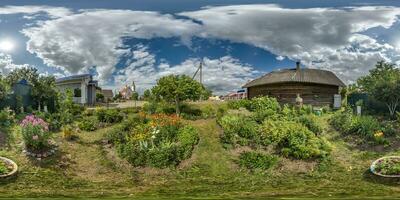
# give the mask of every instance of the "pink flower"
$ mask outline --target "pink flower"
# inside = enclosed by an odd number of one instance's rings
[[[38,140],[39,138],[39,136],[37,135],[35,135],[33,136],[32,137],[33,140]]]

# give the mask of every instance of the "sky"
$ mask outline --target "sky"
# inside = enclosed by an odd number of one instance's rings
[[[130,0],[41,0],[1,0],[0,5],[0,74],[6,74],[16,68],[27,67],[36,67],[41,74],[59,77],[85,73],[90,73],[98,80],[101,87],[105,89],[116,89],[134,82],[139,92],[152,87],[160,77],[171,74],[185,74],[192,77],[201,61],[203,65],[203,83],[216,94],[223,94],[240,89],[245,83],[268,72],[285,68],[295,68],[295,61],[300,61],[303,68],[318,68],[332,71],[347,84],[351,84],[359,77],[367,74],[378,61],[382,60],[400,65],[400,1],[364,1],[338,0],[334,1],[292,0],[277,1],[213,0],[148,0],[144,1]]]

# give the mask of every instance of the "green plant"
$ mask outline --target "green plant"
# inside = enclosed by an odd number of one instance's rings
[[[228,104],[227,105],[229,109],[234,109],[245,108],[249,108],[250,106],[250,102],[251,104],[250,100],[246,99],[242,99],[238,100],[234,100],[228,101]]]
[[[314,115],[310,114],[308,115],[303,115],[299,117],[298,117],[297,121],[304,125],[305,126],[311,131],[316,134],[321,134],[323,130],[321,126],[317,121],[317,117]]]
[[[275,156],[257,152],[249,151],[248,152],[244,152],[240,154],[238,162],[241,167],[244,167],[250,169],[259,169],[266,170],[274,166],[278,162],[278,158]]]
[[[385,175],[400,175],[400,159],[396,157],[388,157],[380,160],[376,163],[375,170],[378,173]]]
[[[96,114],[98,121],[108,123],[117,123],[122,121],[124,116],[123,115],[120,111],[121,110],[115,109],[111,109],[99,108],[97,109],[96,110]]]
[[[48,125],[44,120],[33,115],[29,115],[24,118],[20,124],[21,129],[22,137],[24,141],[26,148],[32,151],[39,152],[45,150],[50,147],[49,138],[50,140],[51,133],[49,132]]]
[[[259,97],[251,99],[249,104],[248,104],[246,108],[250,111],[270,110],[277,112],[281,110],[281,108],[278,102],[275,98],[264,96],[263,97]]]
[[[82,130],[87,131],[94,131],[98,128],[98,124],[99,122],[96,116],[89,116],[91,117],[86,117],[82,119],[82,121],[78,123],[78,127]]]
[[[292,157],[300,159],[319,158],[328,155],[330,150],[330,146],[328,142],[324,139],[318,137],[306,127],[299,123],[292,121],[283,121],[265,120],[262,126],[262,132],[264,135],[266,142],[264,143],[274,145],[276,149],[280,151],[282,155],[288,157]]]
[[[8,174],[12,169],[10,169],[10,165],[9,167],[4,161],[0,161],[0,175]]]
[[[222,134],[221,139],[223,143],[232,144],[236,144],[236,143],[239,138],[239,137],[247,139],[255,139],[258,135],[258,129],[259,125],[254,121],[244,116],[238,115],[230,114],[222,117],[218,122],[220,124],[224,131],[223,136]]]
[[[179,152],[181,159],[185,159],[189,158],[192,154],[192,151],[195,145],[198,143],[199,139],[198,130],[191,126],[185,126],[179,130],[177,136],[177,140],[179,143],[180,144],[179,149],[180,152]]]
[[[15,114],[11,109],[7,108],[6,108],[2,110],[0,110],[0,127],[9,127],[14,123],[15,119]]]

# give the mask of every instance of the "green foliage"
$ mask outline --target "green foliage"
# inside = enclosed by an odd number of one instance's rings
[[[388,157],[383,159],[382,158],[381,162],[378,162],[375,167],[376,172],[377,172],[384,175],[400,175],[400,159],[392,157]]]
[[[21,132],[23,140],[27,149],[32,150],[30,151],[41,152],[49,148],[50,146],[49,140],[51,136],[51,131],[50,133],[48,129],[48,125],[43,119],[33,116],[35,115],[29,115],[24,118],[20,124]]]
[[[234,100],[228,101],[228,105],[227,103],[229,109],[234,109],[245,108],[249,108],[250,106],[251,101],[247,99],[242,99],[238,100]]]
[[[256,139],[258,135],[258,131],[259,125],[254,121],[245,116],[239,115],[228,114],[219,119],[218,122],[224,130],[224,134],[220,137],[223,143],[231,144],[235,144],[241,139],[239,138],[250,139]]]
[[[144,91],[143,96],[142,95],[143,100],[147,101],[151,101],[153,98],[153,97],[152,93],[150,89],[148,89]]]
[[[82,92],[80,88],[76,88],[73,90],[74,96],[75,97],[81,97],[82,96]]]
[[[124,116],[122,114],[119,109],[110,109],[100,108],[96,110],[96,116],[99,122],[110,123],[117,123],[122,121]]]
[[[357,82],[361,89],[376,99],[386,104],[389,110],[389,114],[393,117],[398,106],[400,99],[400,70],[395,65],[381,61],[376,64],[374,69],[370,70],[370,73],[366,76],[359,78]]]
[[[1,75],[0,73],[0,101],[4,99],[9,93],[10,91],[10,84],[8,83],[7,82]]]
[[[102,93],[97,92],[96,95],[96,101],[100,102],[104,101],[104,94]]]
[[[380,124],[374,117],[370,116],[354,116],[352,122],[351,126],[347,133],[348,134],[356,134],[362,137],[370,139],[373,139],[376,132],[381,130],[381,126]]]
[[[132,91],[132,94],[131,99],[134,100],[138,100],[139,98],[139,94],[138,93],[134,91],[133,93]]]
[[[329,153],[330,149],[329,143],[325,140],[316,136],[314,133],[309,130],[303,125],[299,123],[292,121],[280,121],[266,120],[262,126],[262,132],[267,142],[273,145],[280,150],[281,154],[287,157],[292,157],[300,159],[319,158],[326,156]]]
[[[96,116],[92,116],[88,117],[84,117],[78,124],[78,126],[81,130],[88,131],[95,131],[98,127],[99,122]]]
[[[281,110],[281,108],[279,104],[275,98],[267,97],[268,96],[264,96],[262,97],[258,97],[250,99],[252,100],[245,99],[230,101],[228,103],[228,108],[233,109],[245,108],[250,111],[258,111],[269,110],[274,111],[276,112]]]
[[[303,115],[299,117],[298,117],[297,121],[304,125],[305,126],[311,131],[316,134],[321,134],[323,130],[320,124],[318,124],[316,115],[310,114],[308,115]]]
[[[351,129],[352,123],[353,114],[350,112],[346,111],[344,112],[337,112],[332,116],[330,120],[330,124],[337,130],[343,133],[345,133],[349,131]]]
[[[271,110],[277,112],[281,110],[281,108],[278,102],[275,98],[268,97],[266,96],[262,96],[264,97],[259,97],[251,99],[250,103],[247,108],[250,111]]]
[[[185,126],[181,123],[179,118],[175,115],[156,114],[150,116],[140,113],[139,116],[134,116],[129,118],[113,128],[107,135],[107,137],[111,143],[115,144],[118,152],[120,156],[127,159],[133,166],[148,166],[160,168],[175,166],[185,159],[189,158],[191,155],[194,147],[198,142],[199,138],[197,130],[190,126]]]
[[[185,126],[178,131],[177,139],[180,145],[179,152],[181,159],[186,159],[190,157],[192,155],[193,147],[198,143],[199,139],[199,135],[197,129],[191,126]]]
[[[10,173],[11,169],[9,169],[9,168],[5,162],[4,161],[0,161],[0,175],[2,175]]]
[[[364,140],[371,141],[378,144],[387,144],[388,142],[385,137],[386,136],[395,135],[395,129],[392,124],[388,123],[381,123],[375,118],[371,116],[355,116],[348,112],[336,112],[332,117],[330,122],[332,126],[343,134],[349,135],[353,135],[358,136],[364,139]]]
[[[6,108],[2,110],[0,110],[0,127],[9,127],[14,123],[15,119],[15,114],[11,109],[7,108]]]
[[[175,103],[176,110],[176,114],[180,114],[180,105],[182,101],[189,100],[198,100],[204,93],[205,89],[203,85],[189,77],[185,75],[171,75],[160,78],[157,82],[157,85],[151,89],[156,98],[166,100],[164,101]]]
[[[272,167],[277,164],[278,160],[279,159],[275,156],[257,152],[253,152],[252,151],[248,152],[244,152],[240,154],[239,160],[238,162],[240,166],[249,169],[259,169],[266,170]]]

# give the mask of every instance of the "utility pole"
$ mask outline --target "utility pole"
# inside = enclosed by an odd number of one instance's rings
[[[133,91],[134,95],[135,93],[134,98],[135,96],[134,101],[134,106],[136,110],[137,104],[136,100],[137,102],[136,98],[136,86],[134,80],[132,83]]]

